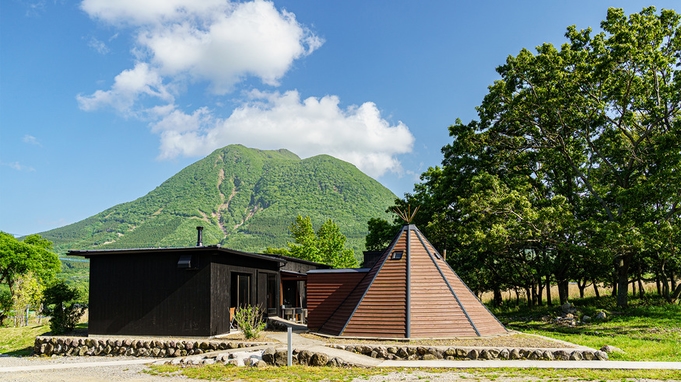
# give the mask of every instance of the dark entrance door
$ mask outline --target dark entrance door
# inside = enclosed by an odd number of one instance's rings
[[[242,307],[251,304],[251,274],[232,273],[231,290],[231,307]]]
[[[298,297],[298,293],[297,282],[298,281],[288,280],[286,281],[282,281],[283,295],[283,305],[288,308],[293,307],[299,307]]]
[[[272,316],[277,315],[277,310],[278,306],[277,299],[277,281],[276,274],[261,272],[258,276],[258,304],[268,316]]]

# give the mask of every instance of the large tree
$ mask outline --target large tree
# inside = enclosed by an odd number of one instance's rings
[[[567,42],[558,48],[549,43],[538,46],[535,53],[525,49],[497,69],[501,78],[492,85],[478,108],[478,119],[466,124],[458,122],[449,129],[454,142],[444,147],[442,167],[430,169],[422,175],[422,182],[400,204],[422,205],[420,219],[434,245],[469,256],[486,248],[497,263],[485,265],[491,273],[500,269],[495,265],[510,253],[527,253],[528,249],[539,248],[547,253],[545,261],[559,284],[565,287],[570,279],[587,279],[610,274],[616,287],[619,306],[627,306],[628,284],[635,266],[639,275],[646,265],[662,276],[678,272],[679,249],[678,232],[681,172],[681,21],[677,12],[650,7],[628,17],[620,9],[610,8],[598,34],[569,27],[566,34]],[[485,194],[502,202],[515,193],[528,207],[528,215],[519,214],[512,219],[525,219],[524,225],[483,216],[494,212],[491,199],[486,206],[471,199]],[[541,233],[527,223],[527,216],[561,205],[554,217],[559,224],[543,226]],[[478,225],[479,240],[468,240],[464,223]],[[471,194],[472,185],[482,180],[491,175],[486,187]],[[495,207],[519,213],[498,202]],[[590,268],[598,268],[601,272],[584,272]],[[500,241],[502,237],[513,238],[510,242]],[[602,272],[608,266],[613,272]]]
[[[61,267],[58,255],[52,251],[52,243],[38,235],[32,235],[28,236],[22,240],[17,239],[11,235],[0,231],[0,284],[5,284],[13,295],[16,280],[22,275],[31,272],[43,282],[47,282],[54,277]]]
[[[20,241],[13,236],[4,232],[0,232],[0,287],[5,287],[7,292],[1,300],[2,304],[0,315],[0,321],[6,314],[5,310],[9,309],[16,297],[18,290],[24,283],[18,282],[24,276],[30,274],[43,285],[50,281],[61,268],[59,258],[52,250],[52,243],[38,235],[30,235]]]

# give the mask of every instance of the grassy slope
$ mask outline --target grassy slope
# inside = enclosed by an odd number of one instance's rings
[[[197,224],[204,226],[204,245],[219,244],[235,249],[258,252],[269,246],[285,246],[289,238],[288,226],[298,214],[311,216],[316,227],[329,217],[338,223],[358,257],[364,248],[364,237],[367,232],[366,222],[373,217],[386,217],[385,209],[393,203],[395,195],[348,163],[323,155],[302,160],[287,150],[271,151],[256,150],[233,145],[215,151],[205,158],[187,167],[146,195],[136,200],[118,205],[77,223],[42,233],[43,236],[53,241],[58,252],[63,253],[68,249],[117,248],[188,246],[194,245]]]

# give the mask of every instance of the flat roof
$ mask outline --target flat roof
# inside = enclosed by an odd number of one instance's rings
[[[298,263],[311,265],[324,268],[330,268],[332,267],[326,264],[318,263],[306,260],[288,256],[286,256],[278,254],[266,254],[267,256],[276,257],[282,259],[287,262],[289,261]]]
[[[371,268],[345,268],[343,269],[322,269],[310,270],[307,272],[308,274],[315,273],[365,273],[369,272]]]
[[[159,254],[191,251],[208,252],[216,252],[220,254],[230,254],[254,258],[267,261],[276,262],[283,264],[287,262],[285,259],[278,257],[264,254],[260,254],[245,252],[224,248],[219,245],[213,245],[211,246],[172,247],[156,248],[142,248],[120,249],[116,249],[76,250],[69,250],[67,254],[73,256],[81,256],[87,258],[97,256],[103,256],[117,254]]]

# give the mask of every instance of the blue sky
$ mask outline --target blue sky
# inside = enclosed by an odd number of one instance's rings
[[[3,0],[0,6],[0,230],[19,235],[40,232],[82,220],[112,206],[141,197],[186,166],[227,144],[238,143],[261,149],[287,148],[303,158],[323,153],[349,161],[400,196],[411,191],[421,172],[441,162],[441,147],[449,142],[447,127],[458,118],[469,122],[505,58],[546,42],[561,45],[567,25],[598,30],[609,6],[623,7],[627,13],[638,12],[647,5],[673,10],[678,1],[517,1],[320,1],[316,0],[230,3],[225,0],[83,0]]]

